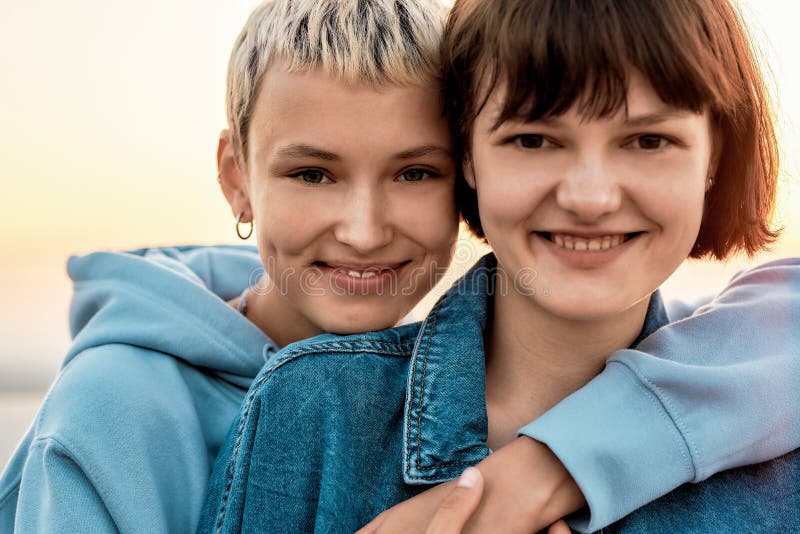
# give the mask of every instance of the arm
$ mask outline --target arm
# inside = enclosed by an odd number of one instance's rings
[[[800,446],[800,316],[800,260],[785,260],[764,265],[736,276],[716,299],[650,336],[634,350],[617,351],[609,361],[607,368],[589,384],[519,431],[520,438],[493,453],[479,465],[485,480],[484,497],[465,530],[488,521],[514,532],[512,521],[524,516],[528,529],[518,525],[520,532],[540,529],[557,518],[575,511],[588,501],[587,512],[571,517],[572,527],[583,531],[600,529],[686,482],[703,480],[721,470],[775,458]],[[365,532],[395,532],[409,525],[425,527],[447,493],[436,487],[383,513],[365,528]]]
[[[477,465],[484,481],[480,502],[459,530],[467,533],[480,532],[528,533],[538,532],[568,513],[574,512],[585,505],[582,494],[562,464],[545,445],[526,437],[519,437],[487,457]],[[457,482],[451,481],[434,487],[381,513],[362,529],[357,534],[389,534],[430,530],[436,516],[460,515],[468,511],[463,509],[453,511],[448,508],[467,506],[461,501],[447,503],[448,495],[452,495]],[[560,523],[550,534],[561,532],[565,525]]]
[[[573,517],[572,527],[582,531],[600,529],[687,482],[699,482],[720,471],[777,457],[800,446],[800,306],[800,260],[781,260],[739,274],[714,301],[696,311],[693,315],[659,330],[634,349],[616,352],[600,375],[519,432],[547,445],[567,468],[587,499],[589,513]]]
[[[181,532],[194,530],[207,484],[209,462],[204,441],[190,401],[183,397],[179,382],[161,380],[176,372],[173,364],[164,357],[155,355],[147,360],[132,347],[121,345],[103,345],[82,353],[63,369],[36,417],[30,442],[9,466],[8,479],[18,481],[18,490],[9,494],[11,500],[15,500],[13,520],[18,532]],[[1,531],[8,524],[0,505]]]
[[[19,491],[14,532],[20,533],[63,532],[118,532],[116,525],[94,486],[69,451],[53,439],[38,439],[32,444],[24,469]]]

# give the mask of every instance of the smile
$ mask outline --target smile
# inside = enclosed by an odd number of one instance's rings
[[[396,282],[400,272],[411,260],[389,264],[360,264],[340,262],[327,262],[319,261],[313,262],[314,266],[321,269],[335,282],[337,286],[348,287],[356,283],[358,288],[365,284],[370,288],[377,288],[386,283]]]
[[[557,246],[564,249],[580,251],[598,251],[612,249],[628,241],[641,234],[643,232],[636,232],[624,234],[612,234],[593,237],[585,237],[562,233],[536,232],[536,234],[548,240]]]

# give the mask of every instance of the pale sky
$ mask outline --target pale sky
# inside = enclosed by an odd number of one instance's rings
[[[139,0],[135,2],[108,1],[2,0],[0,28],[0,158],[3,186],[0,214],[0,242],[3,252],[0,275],[0,385],[44,385],[52,378],[68,346],[67,315],[71,287],[64,271],[68,255],[101,249],[124,249],[148,245],[236,242],[232,217],[216,186],[215,149],[218,132],[224,127],[224,81],[229,48],[255,2],[242,0]],[[744,7],[771,60],[779,99],[779,116],[785,164],[779,217],[788,230],[776,251],[755,261],[800,254],[800,189],[799,182],[800,72],[791,52],[800,49],[800,33],[796,28],[800,7],[788,0],[750,0]],[[748,262],[738,261],[726,266],[695,264],[683,269],[666,285],[667,294],[686,298],[719,288],[729,276]]]

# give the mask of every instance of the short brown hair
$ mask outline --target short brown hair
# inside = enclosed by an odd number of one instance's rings
[[[778,151],[768,94],[756,55],[741,16],[728,0],[456,0],[445,30],[443,52],[448,113],[456,131],[462,158],[468,158],[473,124],[492,91],[502,83],[507,92],[496,127],[513,117],[531,121],[563,114],[574,105],[588,117],[608,117],[626,105],[628,73],[634,68],[647,78],[660,98],[669,105],[698,112],[708,109],[720,134],[721,152],[714,185],[706,197],[702,226],[690,257],[712,256],[722,260],[738,250],[751,255],[770,245],[780,233],[770,227],[775,204],[778,175]],[[456,192],[461,214],[476,235],[483,237],[475,192],[461,179]]]

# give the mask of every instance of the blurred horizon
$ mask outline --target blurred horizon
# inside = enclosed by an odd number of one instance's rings
[[[233,218],[217,187],[215,156],[217,136],[225,126],[224,97],[228,51],[251,9],[259,2],[240,0],[217,2],[180,0],[112,3],[90,0],[74,3],[36,0],[3,4],[4,21],[0,22],[0,67],[6,81],[0,89],[0,120],[5,126],[0,134],[4,182],[0,230],[5,259],[0,264],[1,323],[0,332],[0,391],[47,388],[70,344],[67,319],[71,287],[65,271],[67,256],[102,249],[120,250],[162,245],[236,243]],[[742,1],[751,27],[771,65],[778,100],[776,108],[783,159],[780,200],[776,221],[787,229],[774,251],[751,260],[741,258],[724,265],[695,262],[685,266],[663,287],[667,297],[688,299],[719,290],[733,273],[748,266],[779,257],[800,256],[800,155],[800,73],[791,54],[800,47],[800,36],[795,27],[800,8],[777,0]]]

